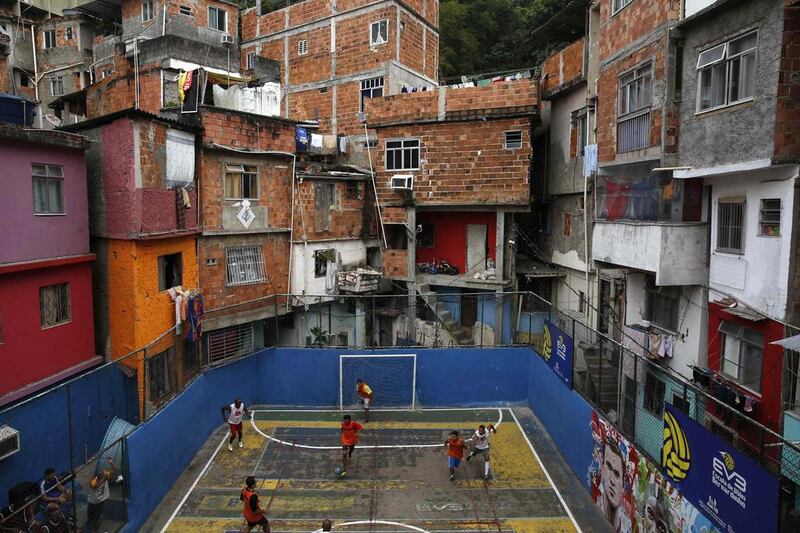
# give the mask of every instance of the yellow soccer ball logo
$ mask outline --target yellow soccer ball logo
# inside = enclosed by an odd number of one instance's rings
[[[663,441],[662,452],[662,466],[673,480],[678,481],[685,479],[691,465],[691,460],[689,446],[685,435],[674,416],[670,413],[665,411],[664,416]]]
[[[728,471],[734,471],[735,467],[735,463],[733,458],[730,453],[724,452],[722,453],[723,457],[723,461],[725,466]]]
[[[542,354],[546,362],[552,357],[552,339],[549,327],[545,326],[544,328],[542,346]]]

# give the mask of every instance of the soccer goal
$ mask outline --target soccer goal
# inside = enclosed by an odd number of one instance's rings
[[[414,409],[416,405],[416,354],[408,354],[398,355],[339,355],[339,404],[340,410],[357,405],[356,383],[358,379],[364,380],[373,390],[373,405],[375,409],[388,408],[407,408]]]

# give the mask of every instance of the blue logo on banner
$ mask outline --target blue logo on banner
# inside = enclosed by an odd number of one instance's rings
[[[662,467],[666,475],[688,500],[692,503],[723,532],[777,531],[778,493],[778,480],[752,459],[744,455],[670,404],[665,404],[662,455]]]
[[[573,339],[550,322],[545,322],[544,335],[542,350],[542,356],[548,365],[565,383],[568,387],[572,388],[573,360]]]

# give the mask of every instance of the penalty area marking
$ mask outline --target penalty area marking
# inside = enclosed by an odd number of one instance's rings
[[[286,446],[308,449],[319,450],[341,450],[343,446],[319,446],[299,444],[278,439],[265,433],[258,428],[255,421],[255,413],[260,411],[251,411],[251,424],[254,430],[266,439]],[[435,444],[407,444],[385,445],[359,445],[358,449],[389,449],[412,448],[427,448],[442,447],[440,442]],[[498,420],[493,426],[499,427],[503,419],[503,415],[502,408],[498,408]]]
[[[411,525],[400,522],[377,520],[362,520],[360,521],[355,521],[339,523],[333,525],[338,529],[343,527],[359,525],[387,525],[400,527],[421,533],[432,533],[427,530]],[[317,529],[312,533],[321,533],[323,529]]]

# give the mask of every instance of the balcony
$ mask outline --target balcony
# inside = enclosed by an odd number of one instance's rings
[[[647,110],[631,117],[619,120],[618,124],[617,137],[618,142],[617,153],[623,153],[646,148],[650,146],[650,112]]]
[[[691,223],[680,222],[638,221],[629,220],[613,221],[596,220],[594,224],[592,242],[592,256],[594,260],[655,273],[656,277],[656,285],[665,286],[706,284],[708,277],[707,271],[708,255],[707,224],[700,222]]]

